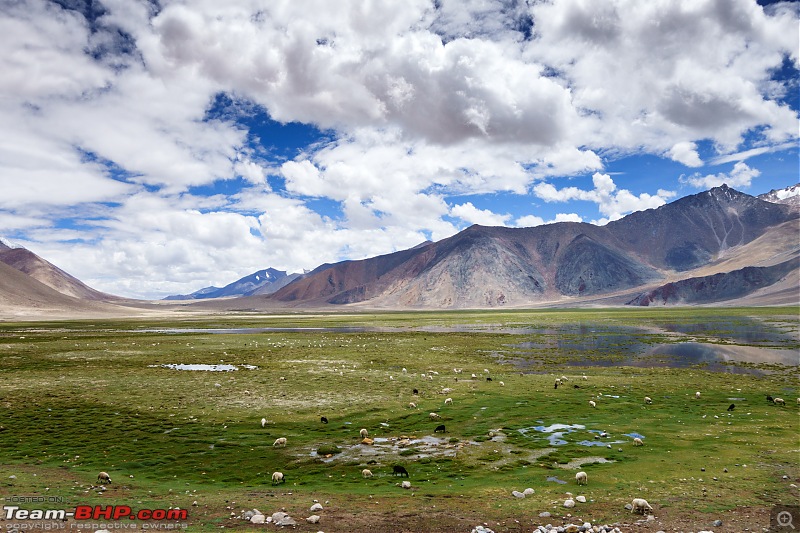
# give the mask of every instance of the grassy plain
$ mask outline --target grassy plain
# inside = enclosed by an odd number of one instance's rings
[[[749,309],[583,310],[254,315],[243,314],[154,320],[0,323],[0,485],[3,497],[44,496],[58,500],[44,508],[71,508],[78,504],[129,505],[136,509],[178,507],[189,510],[189,531],[256,528],[232,515],[255,507],[268,515],[283,508],[298,521],[297,531],[466,531],[485,521],[496,531],[527,531],[539,523],[585,520],[595,523],[634,522],[623,506],[634,497],[645,497],[660,515],[698,522],[698,528],[737,509],[762,515],[771,505],[799,503],[800,451],[799,379],[798,365],[729,362],[718,372],[703,364],[676,367],[680,358],[646,355],[642,347],[688,343],[777,349],[799,354],[797,308]],[[233,372],[180,371],[162,364],[231,364],[240,368]],[[554,444],[549,434],[532,428],[555,424],[578,425]],[[395,463],[409,470],[412,490],[402,490],[391,472]],[[590,500],[569,511],[560,506],[568,491]],[[324,505],[319,525],[304,522],[315,499]],[[213,333],[184,330],[274,328],[278,330]],[[360,445],[360,427],[379,439],[374,446]],[[95,479],[101,469],[110,473],[113,483],[101,489]],[[579,469],[588,472],[589,485],[577,487],[573,477]],[[404,448],[396,445],[399,436],[426,437]],[[785,408],[764,401],[766,394],[787,399]],[[287,483],[273,487],[272,471],[283,471]],[[510,495],[530,486],[536,493],[521,500]],[[632,446],[633,433],[644,435],[644,447]],[[289,439],[285,449],[271,446],[278,436]],[[564,374],[569,380],[556,390],[553,381]],[[361,469],[370,468],[375,477],[364,480]],[[438,424],[446,424],[446,433],[433,433]],[[537,518],[541,511],[552,512],[552,519]]]

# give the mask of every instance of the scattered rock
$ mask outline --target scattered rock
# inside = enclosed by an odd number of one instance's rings
[[[471,530],[471,533],[494,533],[494,531],[486,527],[480,525],[478,526],[477,526]]]
[[[713,521],[713,526],[718,527],[722,526],[723,524],[722,520],[718,520],[720,519]]]
[[[546,511],[545,512],[541,512],[539,515],[539,517],[544,518],[549,518],[551,515],[551,513]]]
[[[315,503],[315,504],[311,506],[309,510],[312,512],[320,511],[323,510],[323,506],[321,504],[317,503]]]
[[[586,497],[582,495],[575,497],[575,500],[580,503],[586,503]]]
[[[574,524],[569,524],[564,528],[564,532],[567,533],[579,533],[580,529],[580,527]]]
[[[408,481],[403,481],[401,485],[402,488],[405,489],[410,489],[411,487],[411,483]]]
[[[526,496],[527,495],[523,493],[515,490],[513,492],[512,490],[512,495],[517,498],[525,498]]]
[[[255,514],[250,518],[250,522],[254,524],[264,524],[266,520],[266,519],[265,515],[261,514]]]
[[[531,495],[535,493],[534,489],[530,488],[526,488],[523,492],[524,495],[527,496]]]
[[[633,508],[632,504],[626,504],[624,507],[625,509],[630,511],[630,510],[634,509]]]
[[[290,517],[287,513],[279,511],[280,512],[273,513],[272,517],[272,521],[275,525],[280,526],[296,525],[296,521]]]
[[[309,523],[315,524],[319,523],[321,517],[318,515],[312,515],[305,519]]]
[[[571,499],[568,499],[564,501],[563,506],[566,508],[570,508],[575,507],[575,501]]]

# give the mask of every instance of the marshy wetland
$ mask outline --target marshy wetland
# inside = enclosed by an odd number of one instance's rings
[[[254,507],[268,515],[283,508],[298,521],[296,531],[466,531],[485,522],[495,531],[529,531],[538,524],[578,522],[634,524],[636,518],[623,508],[634,497],[645,497],[655,509],[657,529],[708,528],[716,518],[728,523],[714,531],[741,531],[769,525],[769,509],[776,504],[797,504],[800,455],[800,322],[797,308],[697,309],[635,309],[255,315],[221,315],[164,320],[0,323],[0,486],[5,497],[40,496],[59,499],[65,509],[81,504],[124,505],[139,508],[188,508],[190,531],[265,528],[235,517]],[[319,525],[304,522],[315,499],[324,505]],[[407,468],[412,489],[400,489],[393,464]],[[589,500],[570,510],[561,506],[568,491]],[[108,472],[114,482],[100,489],[95,481],[100,470]],[[574,476],[579,469],[588,473],[588,485],[577,486]],[[284,472],[285,483],[273,487],[272,472]],[[510,495],[529,487],[536,492],[523,499]],[[767,402],[766,396],[786,398],[786,407]],[[363,444],[359,429],[367,429],[373,444]],[[287,437],[286,447],[272,446],[278,437]],[[373,478],[361,477],[364,467],[373,471]],[[555,378],[567,378],[555,389]],[[644,446],[631,444],[638,435]]]

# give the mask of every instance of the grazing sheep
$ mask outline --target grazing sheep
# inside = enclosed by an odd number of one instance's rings
[[[700,400],[701,394],[698,390],[695,394],[695,398]]]
[[[633,439],[633,445],[636,446],[643,446],[643,442],[641,438],[637,437]]]
[[[403,466],[397,465],[393,465],[393,475],[398,475],[402,476],[409,477],[409,473],[408,472]]]
[[[431,412],[430,414],[429,412],[429,417],[431,420],[435,420],[440,418],[440,417],[437,413]]]
[[[418,389],[414,388],[412,392],[414,395],[418,395],[419,393]]]
[[[646,396],[644,399],[645,403],[648,404],[652,404],[652,399],[650,397]]]
[[[582,374],[582,379],[584,380],[588,380],[587,376],[584,374],[583,376]]]
[[[475,379],[477,378],[476,374],[472,373],[474,374],[471,374],[471,379]]]
[[[373,477],[373,473],[368,469],[364,469],[360,472],[362,473],[362,477],[366,479],[367,478],[371,478]]]
[[[109,484],[112,482],[110,477],[108,473],[103,471],[100,471],[97,478],[98,483]]]
[[[362,428],[359,433],[362,438],[367,438],[369,434],[367,429],[366,428]]]
[[[284,437],[279,437],[281,438],[277,438],[273,444],[273,447],[285,447],[288,440]]]
[[[774,404],[779,405],[785,406],[786,404],[785,400],[777,397],[773,399]]]
[[[402,373],[407,373],[407,370],[404,366],[402,369]]]
[[[328,419],[324,416],[323,415],[320,419],[321,423],[327,424],[328,423]]]
[[[596,402],[592,400],[590,400],[589,403],[590,406],[594,408],[596,407]]]
[[[410,408],[417,408],[417,406],[414,402],[410,402],[409,405]]]
[[[505,385],[503,381],[500,381],[499,384],[500,386],[504,386]]]
[[[800,405],[800,398],[797,398],[797,404]]]
[[[285,478],[283,473],[281,472],[276,472],[278,471],[272,473],[272,483],[275,484],[283,483],[285,482]]]
[[[267,422],[268,421],[264,418],[262,418],[261,421],[261,426],[262,428],[266,426]]]
[[[446,432],[446,430],[445,425],[439,425],[435,428],[434,433],[439,432]]]
[[[576,473],[575,478],[578,485],[586,485],[588,482],[588,477],[586,473],[586,472],[581,471],[581,472]]]
[[[554,389],[557,389],[559,384],[559,380],[556,380],[554,385]]]
[[[650,505],[645,499],[639,498],[635,498],[632,502],[632,512],[642,514],[648,514],[648,511],[653,511],[653,509]]]
[[[771,395],[767,395],[766,398],[767,401],[769,402],[773,402],[774,399],[773,398]]]
[[[452,398],[448,398],[450,397],[446,398],[444,402],[446,406],[452,404],[453,401]]]
[[[729,404],[731,405],[727,408],[727,412],[728,410],[729,412],[734,410],[735,408],[735,404]]]

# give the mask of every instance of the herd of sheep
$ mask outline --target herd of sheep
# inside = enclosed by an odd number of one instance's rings
[[[634,513],[646,514],[652,512],[654,508],[643,498],[634,498],[629,506]],[[576,472],[575,480],[578,485],[588,485],[588,476],[585,471]],[[369,438],[369,432],[365,427],[358,432],[363,444],[372,444],[373,440]],[[272,484],[285,483],[286,479],[282,472],[277,471],[272,474]],[[409,473],[403,466],[393,465],[393,475],[409,477]],[[112,483],[109,474],[101,471],[97,478],[99,483]],[[273,447],[287,447],[287,437],[279,437],[273,443]],[[785,399],[767,396],[767,400],[777,405],[786,406]],[[363,478],[368,479],[373,477],[373,473],[368,467],[360,471]],[[555,380],[554,388],[564,385],[568,379],[565,375]],[[644,446],[644,441],[639,437],[634,437],[631,443],[635,446]],[[431,421],[439,420],[441,416],[435,412],[430,412],[428,416]],[[438,425],[434,431],[434,433],[447,431],[444,425]],[[448,396],[444,401],[444,405],[453,405],[453,398]],[[651,405],[654,401],[648,396],[644,396],[645,405]],[[589,400],[589,405],[593,408],[597,408],[597,401]],[[695,400],[700,400],[701,392],[697,391],[694,396]],[[416,402],[411,402],[407,405],[413,409],[417,408]],[[430,372],[424,376],[430,378],[439,372]],[[323,423],[328,423],[328,419],[323,416],[319,419]],[[261,426],[266,427],[267,419],[261,419]],[[452,390],[446,387],[441,393],[447,394]],[[454,369],[456,374],[460,374],[464,369]],[[732,411],[735,405],[731,404],[727,411]],[[416,395],[420,392],[415,388],[412,393]],[[478,375],[472,374],[472,379],[476,379]],[[583,374],[582,379],[587,380],[587,376]],[[492,377],[487,377],[486,381],[491,381]],[[408,373],[404,367],[401,372]],[[577,384],[574,388],[580,388]],[[800,404],[800,397],[797,402]],[[503,382],[498,383],[502,386]]]
[[[631,511],[636,513],[645,514],[652,512],[653,508],[645,499],[635,498],[630,505]],[[578,485],[585,485],[589,482],[587,472],[581,471],[575,474],[575,480]],[[358,432],[363,444],[372,444],[373,440],[369,438],[369,432],[365,427]],[[277,471],[272,474],[272,484],[285,483],[285,475],[281,472]],[[393,465],[393,474],[408,477],[408,472],[403,466]],[[285,447],[287,443],[287,437],[279,437],[273,443],[273,447]],[[363,468],[360,475],[365,479],[372,478],[374,474],[369,468]],[[555,389],[563,385],[570,379],[565,376],[555,379]],[[644,441],[639,437],[634,437],[631,443],[635,446],[644,446]],[[431,421],[439,420],[441,416],[435,412],[430,412],[428,416]],[[438,425],[434,432],[446,432],[445,425]],[[447,397],[444,401],[444,405],[453,405],[453,397]],[[776,404],[785,405],[784,401],[779,398],[774,399],[767,397]],[[644,396],[644,404],[651,405],[654,401],[648,396]],[[410,402],[408,407],[416,409],[418,405],[414,402]],[[598,403],[591,399],[588,404],[594,408]],[[698,390],[695,394],[695,399],[701,399],[701,394]],[[320,418],[322,423],[328,423],[328,419],[324,416]],[[262,418],[261,423],[262,427],[266,426],[267,420]],[[444,388],[442,393],[451,392],[450,388]],[[413,394],[418,396],[419,390],[413,389]],[[453,369],[458,375],[463,369]],[[581,375],[582,380],[588,380],[587,375]],[[477,378],[477,374],[472,374],[473,379]],[[401,372],[406,373],[407,371],[404,367]],[[429,377],[434,373],[424,376]],[[576,384],[574,388],[580,388]],[[499,381],[500,386],[504,384]],[[489,370],[484,370],[488,374]],[[487,377],[487,381],[492,379]]]

